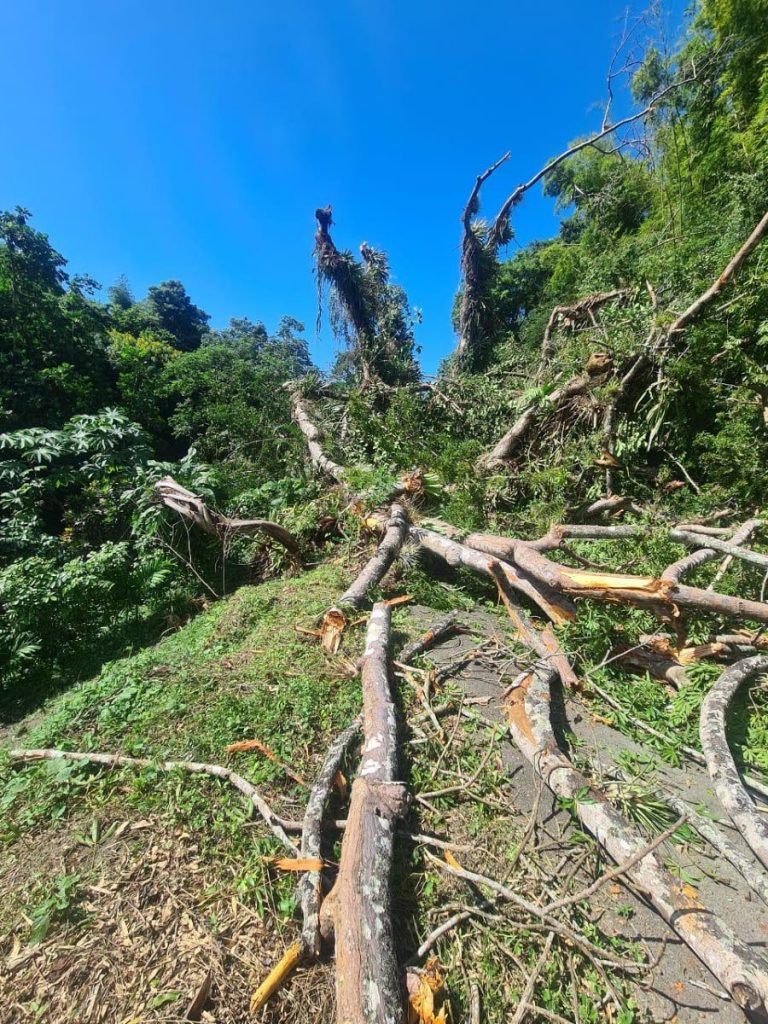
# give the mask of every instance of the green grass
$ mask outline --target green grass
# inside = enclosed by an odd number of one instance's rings
[[[299,578],[242,589],[154,647],[107,666],[99,676],[51,702],[37,725],[16,744],[88,751],[111,751],[155,759],[178,758],[227,763],[263,788],[275,807],[300,817],[307,792],[285,776],[280,767],[257,753],[226,756],[226,744],[256,736],[297,772],[310,779],[331,735],[347,724],[359,711],[359,682],[343,675],[313,641],[295,632],[294,625],[312,626],[314,617],[328,607],[344,582],[340,568],[326,565]],[[220,873],[251,906],[264,910],[267,898],[284,918],[294,911],[292,879],[267,879],[262,855],[276,852],[276,841],[261,828],[243,828],[250,817],[250,806],[226,784],[178,772],[167,773],[153,768],[101,771],[85,764],[55,761],[15,768],[5,763],[0,770],[0,842],[11,848],[20,837],[63,827],[69,819],[108,820],[117,803],[127,815],[157,815],[200,836],[202,853],[220,866]],[[362,642],[362,626],[346,634],[345,651],[354,658]],[[30,908],[40,894],[29,893]]]

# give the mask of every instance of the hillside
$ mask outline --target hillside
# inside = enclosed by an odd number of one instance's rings
[[[0,215],[0,660],[2,851],[0,855],[0,1021],[337,1021],[341,1024],[537,1021],[763,1020],[768,1012],[768,705],[766,699],[768,412],[768,12],[763,1],[702,0],[677,51],[667,49],[648,18],[628,25],[608,73],[608,97],[591,135],[568,143],[539,170],[514,167],[509,152],[477,175],[460,216],[460,286],[454,306],[455,347],[433,379],[418,366],[418,316],[380,248],[341,249],[332,205],[315,209],[314,263],[319,315],[328,317],[340,346],[328,373],[311,364],[302,324],[286,315],[274,330],[240,317],[218,330],[178,280],[163,281],[138,299],[123,279],[100,301],[94,281],[74,275],[25,209]],[[557,236],[515,249],[515,210],[540,185],[560,215]],[[493,216],[480,215],[485,191],[514,173],[520,179]]]

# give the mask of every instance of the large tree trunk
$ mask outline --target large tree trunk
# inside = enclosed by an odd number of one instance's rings
[[[573,801],[576,815],[616,863],[626,862],[646,845],[646,841],[608,802],[604,795],[593,787],[587,777],[574,767],[558,746],[550,721],[551,705],[550,686],[557,673],[539,666],[532,671],[525,684],[514,692],[509,717],[511,730],[517,744],[537,773],[557,796]],[[627,876],[707,967],[742,1008],[752,1011],[764,1011],[768,1001],[768,964],[745,943],[732,933],[726,924],[696,899],[685,895],[683,882],[672,875],[655,853],[649,853],[627,871]]]
[[[338,1024],[406,1024],[406,1000],[402,976],[397,959],[392,925],[390,880],[396,826],[406,809],[406,788],[397,778],[396,714],[390,691],[389,659],[390,607],[377,603],[370,618],[362,673],[363,689],[364,741],[360,772],[354,782],[334,897],[335,923],[337,1015]]]

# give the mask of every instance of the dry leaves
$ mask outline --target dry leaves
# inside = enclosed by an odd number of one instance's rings
[[[445,995],[443,977],[440,972],[437,958],[433,956],[428,959],[421,973],[408,972],[407,979],[409,1006],[409,1024],[447,1024],[447,1003],[436,1009],[436,1003],[443,1003]]]

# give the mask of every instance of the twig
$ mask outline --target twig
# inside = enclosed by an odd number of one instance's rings
[[[474,916],[474,912],[470,909],[467,909],[454,914],[428,934],[409,961],[409,964],[415,964],[429,952],[441,937],[463,922]]]
[[[562,936],[578,948],[588,952],[589,956],[595,956],[622,970],[638,970],[640,966],[636,962],[606,955],[606,950],[594,945],[571,928],[544,912],[541,907],[527,900],[514,890],[492,878],[452,865],[426,851],[426,856],[430,862],[444,871],[471,883],[488,888],[526,914],[541,921],[546,928]]]
[[[518,1005],[510,1021],[510,1024],[519,1024],[524,1018],[529,1007],[529,1000],[532,995],[539,975],[549,955],[554,938],[554,932],[550,931],[546,938],[543,950],[529,976]]]
[[[194,774],[205,774],[227,781],[248,798],[273,833],[292,854],[298,854],[298,847],[289,837],[277,817],[255,787],[243,777],[223,766],[206,763],[174,760],[157,761],[147,758],[136,758],[118,754],[79,752],[46,748],[33,749],[13,749],[10,753],[11,760],[17,762],[32,762],[42,760],[55,760],[84,761],[108,768],[124,767],[155,768],[164,771],[182,770]]]
[[[417,799],[424,800],[431,800],[435,798],[466,790],[470,788],[478,778],[486,766],[491,757],[495,751],[493,744],[490,744],[478,767],[470,777],[460,783],[446,787],[441,789],[420,794],[417,794]]]
[[[590,885],[568,896],[563,897],[546,905],[543,909],[547,912],[551,913],[566,906],[575,904],[588,899],[604,885],[627,872],[674,834],[680,826],[686,822],[686,816],[682,815],[675,823],[667,828],[644,847],[638,850],[629,858],[615,867],[605,872]]]

